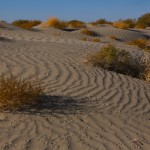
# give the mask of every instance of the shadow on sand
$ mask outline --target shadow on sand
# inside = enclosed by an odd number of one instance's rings
[[[11,113],[16,114],[16,113],[36,115],[44,115],[61,114],[81,114],[85,113],[90,112],[90,103],[91,103],[88,98],[82,99],[76,99],[71,97],[55,96],[42,96],[39,101],[35,104],[31,106],[25,106],[25,107],[15,111],[8,111]]]

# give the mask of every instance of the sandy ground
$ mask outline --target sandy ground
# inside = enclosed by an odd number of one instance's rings
[[[128,40],[150,36],[149,31],[125,30],[116,29],[110,26],[98,27],[94,28],[89,26],[102,40],[102,42],[97,43],[80,40],[84,37],[78,30],[70,32],[58,30],[53,28],[40,31],[29,31],[8,26],[5,28],[0,28],[0,73],[8,75],[10,71],[17,76],[27,79],[34,79],[38,75],[42,82],[42,85],[45,89],[47,96],[40,105],[40,107],[29,108],[18,112],[8,112],[0,113],[0,149],[3,150],[138,150],[150,150],[150,84],[144,81],[98,68],[85,65],[83,61],[84,56],[89,52],[95,51],[99,50],[102,46],[109,42],[113,43],[118,47],[123,48],[128,51],[137,58],[143,54],[137,47],[125,45]],[[113,41],[108,37],[113,34],[121,40]]]

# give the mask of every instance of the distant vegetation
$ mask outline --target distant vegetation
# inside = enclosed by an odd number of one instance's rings
[[[46,23],[48,27],[53,27],[59,29],[63,29],[67,27],[67,23],[63,21],[61,21],[57,18],[53,17],[54,18],[49,18]]]
[[[89,23],[93,25],[106,24],[112,24],[112,22],[108,21],[105,19],[100,19],[94,22]]]
[[[27,29],[31,29],[31,28],[40,24],[41,24],[41,21],[37,20],[16,20],[12,22],[12,25],[17,26],[21,28]]]
[[[120,20],[116,22],[113,23],[113,26],[117,28],[124,29],[131,28],[135,28],[133,27],[138,28],[145,29],[146,27],[150,27],[150,13],[147,13],[143,15],[136,20],[137,19],[132,19]]]
[[[95,32],[90,30],[86,28],[86,29],[81,30],[81,33],[85,35],[91,36],[95,36],[97,34]]]
[[[73,28],[82,28],[86,27],[84,22],[77,20],[72,20],[67,22],[68,26],[72,27]]]
[[[145,29],[146,27],[150,27],[150,13],[147,13],[138,18],[136,27],[138,28],[142,28]]]
[[[142,49],[143,49],[150,52],[150,41],[145,39],[138,39],[128,42],[129,45],[135,45]]]

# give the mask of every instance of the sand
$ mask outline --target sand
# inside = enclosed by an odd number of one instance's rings
[[[118,47],[123,48],[128,51],[137,58],[144,53],[136,47],[127,45],[125,42],[132,39],[150,36],[149,31],[135,31],[116,29],[110,26],[89,28],[97,33],[103,42],[96,43],[87,41],[82,41],[81,38],[86,37],[77,30],[71,32],[58,30],[53,28],[42,30],[37,30],[31,31],[15,28],[9,25],[5,28],[0,28],[0,72],[7,76],[10,71],[17,76],[26,79],[34,79],[37,75],[41,79],[42,85],[45,89],[47,96],[37,107],[27,109],[15,112],[4,112],[0,113],[0,149],[3,150],[134,150],[138,149],[143,150],[150,150],[150,83],[134,78],[95,67],[89,66],[84,63],[84,56],[89,52],[97,51],[101,47],[109,42],[113,42]],[[121,39],[118,41],[113,41],[108,37],[111,33]]]

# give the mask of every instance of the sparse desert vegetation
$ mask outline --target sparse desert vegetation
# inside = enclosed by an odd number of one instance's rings
[[[129,28],[129,24],[122,21],[116,21],[118,22],[114,22],[113,25],[115,27],[121,29],[128,29]]]
[[[95,36],[96,35],[95,32],[90,30],[86,28],[86,29],[81,30],[81,33],[85,35],[91,36]]]
[[[12,25],[22,28],[27,29],[31,29],[31,28],[40,24],[41,24],[41,21],[39,20],[15,20],[17,21],[13,21],[12,24]]]
[[[138,46],[138,47],[147,51],[150,51],[150,49],[149,40],[145,39],[138,39],[128,42],[129,45],[133,45]]]
[[[83,41],[96,42],[101,42],[101,39],[99,38],[94,38],[90,39],[83,37],[85,38],[81,38],[82,42]]]
[[[101,42],[100,38],[92,38],[92,42]]]
[[[88,54],[86,58],[88,62],[94,65],[94,66],[98,66],[104,68],[102,69],[106,69],[110,71],[115,71],[115,72],[123,74],[128,75],[139,78],[141,74],[142,68],[136,64],[134,64],[131,56],[130,53],[129,53],[124,50],[118,49],[114,46],[110,44],[109,45],[102,47],[101,50],[93,54]]]
[[[85,28],[86,26],[84,22],[77,20],[72,20],[67,22],[68,26],[72,27],[73,28]]]
[[[109,35],[110,39],[115,40],[117,40],[117,37],[114,35],[110,35],[110,37]]]
[[[145,28],[150,26],[150,13],[147,13],[138,18],[136,25],[136,29],[137,28],[145,29]]]
[[[63,21],[61,21],[57,18],[53,17],[51,18],[49,18],[45,24],[47,24],[47,27],[52,27],[60,29],[63,29],[67,27],[67,23]]]
[[[105,19],[99,19],[94,22],[89,23],[93,25],[96,26],[94,25],[105,24],[112,24],[112,22],[108,21]]]
[[[15,77],[15,76],[11,74],[10,76],[6,77],[3,75],[0,76],[0,110],[14,110],[23,108],[28,105],[32,105],[35,104],[39,97],[43,94],[43,90],[41,87],[39,80],[32,81],[28,80],[19,79]]]

